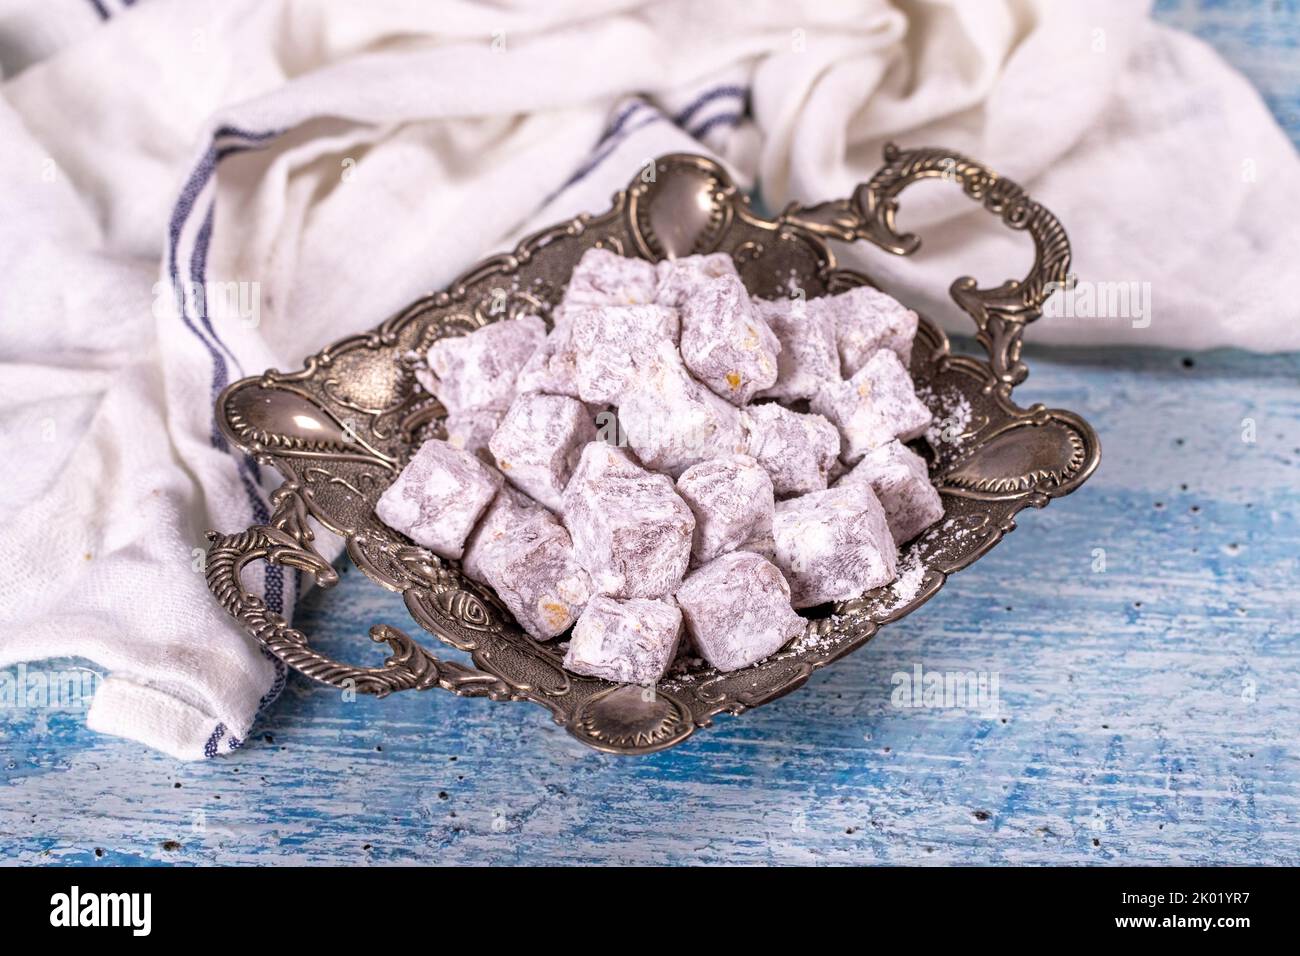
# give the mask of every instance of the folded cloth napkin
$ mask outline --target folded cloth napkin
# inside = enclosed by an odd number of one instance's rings
[[[648,157],[695,149],[718,156],[771,207],[845,196],[879,166],[883,142],[952,147],[1020,181],[1060,215],[1072,235],[1080,283],[1138,283],[1148,290],[1146,314],[1045,318],[1030,332],[1035,341],[1277,349],[1300,347],[1296,304],[1284,284],[1299,231],[1300,162],[1250,87],[1198,41],[1152,24],[1134,3],[985,2],[645,2],[313,4],[288,0],[238,0],[220,5],[176,0],[0,1],[0,197],[0,455],[8,464],[0,502],[0,666],[50,657],[86,658],[107,672],[88,714],[89,725],[189,759],[236,749],[285,675],[215,608],[200,573],[204,529],[236,530],[267,518],[274,479],[229,447],[213,427],[212,400],[225,383],[270,367],[291,368],[330,340],[370,326],[527,230],[582,211],[600,211]],[[939,321],[968,332],[945,293],[958,274],[993,284],[1028,267],[1029,246],[943,183],[909,192],[901,220],[927,241],[908,261],[853,246],[845,258]],[[302,588],[297,574],[258,565],[247,583],[289,616]]]

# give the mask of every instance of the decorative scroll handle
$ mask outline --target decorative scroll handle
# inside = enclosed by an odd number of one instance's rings
[[[958,183],[967,195],[1001,218],[1009,228],[1028,231],[1035,245],[1035,262],[1023,280],[1009,280],[994,288],[980,289],[972,277],[959,277],[949,289],[955,301],[977,322],[977,339],[989,352],[996,389],[1005,394],[1027,377],[1027,367],[1019,360],[1024,326],[1040,316],[1042,303],[1055,291],[1068,285],[1071,253],[1068,237],[1055,215],[1029,197],[1020,186],[960,154],[937,148],[902,150],[890,142],[884,149],[885,164],[868,182],[859,186],[850,199],[833,201],[806,208],[791,206],[781,219],[822,236],[849,242],[864,238],[897,255],[911,255],[920,245],[919,236],[898,232],[895,224],[899,195],[909,184],[934,177]]]
[[[259,643],[287,665],[313,679],[340,688],[383,697],[395,691],[439,687],[461,696],[487,697],[498,701],[512,698],[509,687],[496,676],[453,662],[440,660],[399,629],[383,624],[370,628],[371,640],[389,645],[393,652],[380,667],[363,667],[340,662],[311,647],[305,634],[287,624],[281,616],[268,609],[262,599],[244,589],[240,576],[245,566],[256,559],[310,573],[318,586],[329,587],[337,583],[339,574],[311,545],[314,536],[308,524],[306,507],[295,484],[285,483],[271,495],[276,510],[267,525],[256,525],[241,533],[230,535],[209,532],[206,572],[207,585],[225,610]]]

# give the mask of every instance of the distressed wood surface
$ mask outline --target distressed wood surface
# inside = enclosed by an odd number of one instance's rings
[[[1253,357],[1229,351],[1189,357],[1157,350],[1029,350],[1031,377],[1016,397],[1077,410],[1096,426],[1104,443],[1101,469],[1081,491],[1041,512],[1023,512],[1018,530],[926,606],[782,700],[702,731],[673,751],[642,758],[616,758],[585,750],[535,706],[458,699],[439,691],[346,703],[337,692],[294,679],[243,751],[217,761],[189,765],[84,730],[82,713],[0,710],[0,860],[22,863],[792,863],[1300,863],[1300,677],[1296,603],[1300,501],[1300,356]],[[1297,139],[1296,16],[1288,3],[1166,3],[1157,6],[1161,18],[1201,33],[1246,70]],[[407,624],[400,602],[350,571],[336,590],[307,599],[299,620],[335,651],[360,648],[371,623]],[[984,671],[999,677],[999,713],[893,707],[893,674],[926,671]]]

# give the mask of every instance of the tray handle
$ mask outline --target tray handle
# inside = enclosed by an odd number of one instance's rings
[[[922,243],[916,234],[898,232],[895,224],[899,194],[914,181],[937,178],[958,183],[967,196],[980,203],[1011,229],[1027,231],[1035,244],[1035,261],[1025,278],[982,290],[971,276],[960,277],[949,287],[953,299],[977,324],[976,338],[989,353],[996,391],[1007,394],[1029,374],[1020,357],[1024,326],[1041,316],[1041,306],[1053,292],[1068,285],[1071,256],[1070,242],[1059,220],[1042,205],[1030,199],[1021,186],[963,155],[939,148],[901,149],[891,142],[884,147],[885,165],[866,183],[860,184],[849,199],[832,201],[809,207],[789,206],[781,218],[821,236],[844,241],[867,240],[896,255],[911,255]]]
[[[513,697],[508,685],[493,675],[452,661],[442,661],[400,629],[382,624],[370,627],[371,640],[388,644],[393,653],[379,666],[359,666],[336,660],[312,647],[305,633],[288,625],[281,616],[267,608],[264,601],[244,588],[240,574],[250,562],[260,560],[310,573],[318,586],[329,588],[339,581],[338,571],[311,546],[314,535],[308,523],[306,507],[295,483],[282,484],[270,497],[275,510],[267,525],[254,525],[243,532],[230,535],[209,531],[205,571],[208,586],[225,610],[269,652],[289,666],[315,680],[338,688],[383,697],[395,691],[442,688],[458,695],[504,700]]]

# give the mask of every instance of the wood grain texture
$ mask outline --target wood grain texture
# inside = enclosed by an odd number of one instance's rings
[[[621,759],[586,750],[534,706],[458,699],[439,691],[346,703],[337,692],[294,679],[242,752],[216,761],[188,765],[85,730],[81,713],[0,710],[0,846],[4,862],[74,864],[365,863],[1300,863],[1300,677],[1295,588],[1300,576],[1300,356],[1253,357],[1227,351],[1194,357],[1156,350],[1048,350],[1029,348],[1030,378],[1016,398],[1078,410],[1098,428],[1104,446],[1101,469],[1081,491],[1041,512],[1023,512],[1019,529],[924,607],[790,696],[739,718],[724,718],[668,753]],[[1165,4],[1161,15],[1205,33],[1232,57],[1252,48],[1255,73],[1291,79],[1284,96],[1296,97],[1293,59],[1269,69],[1288,52],[1272,30],[1259,39],[1259,16],[1278,19],[1277,4]],[[398,600],[348,571],[337,589],[305,600],[300,623],[336,651],[358,652],[374,622],[410,626]],[[893,675],[919,665],[934,671],[986,671],[999,675],[999,713],[892,707]],[[1243,441],[1243,419],[1255,422],[1256,441]]]

